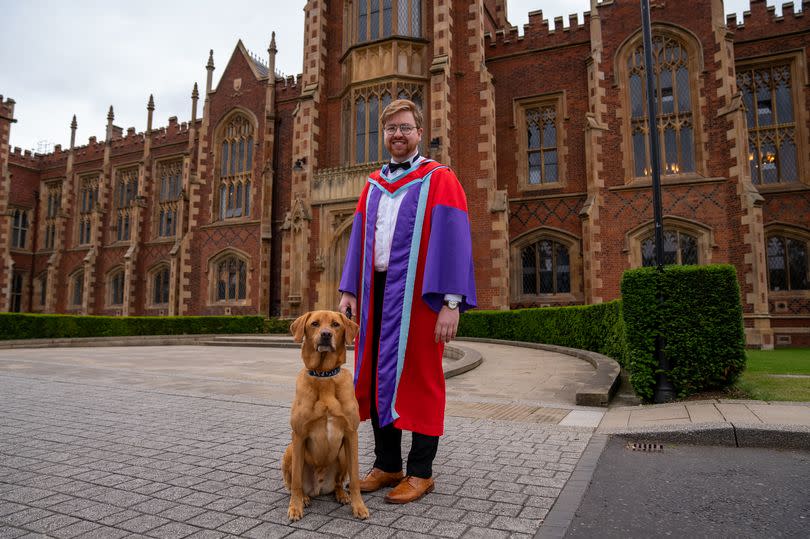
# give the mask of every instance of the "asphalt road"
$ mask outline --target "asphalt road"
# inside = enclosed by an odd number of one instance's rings
[[[662,451],[634,451],[627,448],[628,439],[612,437],[600,457],[591,482],[568,530],[567,538],[702,537],[762,538],[767,537],[810,537],[810,452],[746,448],[698,446],[664,446]]]

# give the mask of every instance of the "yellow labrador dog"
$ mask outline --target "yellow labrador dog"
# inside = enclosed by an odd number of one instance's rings
[[[296,391],[291,413],[292,441],[286,449],[281,463],[284,481],[291,494],[288,516],[291,521],[302,519],[304,506],[308,505],[311,497],[334,492],[337,501],[344,504],[351,503],[353,516],[362,519],[368,518],[369,512],[360,495],[358,461],[358,436],[359,414],[351,374],[340,367],[346,362],[346,344],[353,340],[359,328],[357,324],[338,312],[322,310],[304,314],[292,323],[290,329],[296,342],[302,342],[302,358],[304,365],[296,380]],[[343,488],[348,475],[349,481],[349,495]]]

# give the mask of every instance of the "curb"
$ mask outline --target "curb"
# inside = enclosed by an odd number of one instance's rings
[[[160,346],[181,345],[264,347],[294,349],[300,348],[301,345],[292,341],[292,337],[280,334],[275,335],[235,334],[201,334],[197,335],[165,335],[102,337],[14,340],[0,341],[0,349],[71,347]],[[443,359],[443,367],[445,379],[467,372],[479,366],[483,361],[482,355],[477,351],[470,348],[446,344]],[[353,345],[346,348],[353,349]]]
[[[684,445],[707,445],[748,448],[760,448],[802,450],[810,450],[810,427],[798,425],[733,423],[693,424],[679,424],[663,426],[598,430],[598,434],[621,437],[633,442]]]
[[[579,389],[576,394],[576,406],[607,407],[611,399],[618,389],[620,384],[620,366],[615,360],[607,356],[590,351],[554,345],[483,338],[460,337],[456,340],[462,341],[477,342],[535,349],[555,352],[571,356],[586,361],[592,365],[596,371],[593,381]]]

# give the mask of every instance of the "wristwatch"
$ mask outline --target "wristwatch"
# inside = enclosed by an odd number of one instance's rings
[[[460,303],[459,301],[451,300],[445,300],[444,299],[443,304],[449,308],[449,309],[454,310],[458,309]]]

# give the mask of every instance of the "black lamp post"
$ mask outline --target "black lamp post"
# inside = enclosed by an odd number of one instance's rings
[[[648,123],[653,198],[655,254],[656,266],[659,272],[664,272],[663,231],[660,174],[660,152],[657,120],[658,112],[654,78],[655,78],[653,58],[649,0],[641,0],[643,45],[644,45]],[[663,352],[663,337],[660,326],[655,341],[655,356],[659,370],[654,391],[654,403],[671,402],[674,398],[674,388],[669,379],[668,374],[670,367],[668,359]],[[663,294],[659,287],[658,294],[659,310],[663,305]]]

